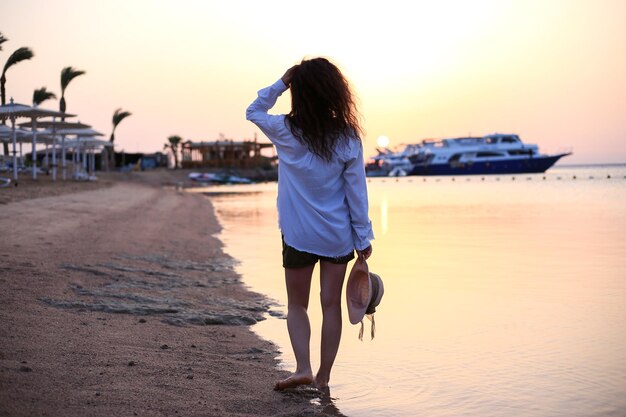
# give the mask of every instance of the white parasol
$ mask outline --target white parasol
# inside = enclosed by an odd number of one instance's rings
[[[17,103],[15,103],[11,97],[10,103],[6,105],[0,105],[0,118],[8,118],[11,122],[13,149],[13,178],[16,182],[18,177],[17,162],[17,155],[16,144],[17,138],[15,126],[15,122],[17,118],[31,118],[31,125],[33,132],[32,142],[33,144],[33,157],[34,155],[36,144],[36,119],[43,117],[73,117],[73,115],[66,114],[56,111],[48,110]],[[33,178],[36,178],[36,164],[34,160],[33,165]]]
[[[95,151],[110,147],[114,145],[106,140],[96,139],[97,136],[104,136],[104,134],[93,129],[87,128],[82,129],[64,129],[58,132],[64,135],[75,135],[77,139],[65,142],[68,149],[74,149],[73,155],[74,169],[74,178],[84,178],[84,174],[87,174],[87,178],[91,178],[95,171]],[[79,162],[81,162],[81,153],[82,155],[82,164],[83,173],[79,172]]]
[[[65,136],[69,133],[62,133],[71,129],[86,129],[92,127],[81,122],[57,121],[55,117],[53,120],[38,121],[38,127],[46,129],[38,133],[46,134],[56,138],[57,135],[61,137],[62,179],[66,181],[67,173],[66,175],[65,140]],[[56,167],[56,155],[55,142],[53,142],[52,165],[52,180],[55,181],[57,172]],[[22,123],[18,126],[26,126],[26,123]],[[74,117],[73,115],[65,115],[65,118],[69,116]]]

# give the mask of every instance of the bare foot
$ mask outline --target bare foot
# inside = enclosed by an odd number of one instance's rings
[[[313,378],[312,374],[297,374],[297,373],[283,380],[276,383],[273,389],[277,391],[296,387],[302,385],[308,385],[313,382]]]
[[[318,374],[315,378],[315,386],[318,390],[323,391],[328,390],[328,384],[329,380],[325,378],[322,377]]]

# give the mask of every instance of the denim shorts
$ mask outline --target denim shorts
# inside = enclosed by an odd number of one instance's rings
[[[342,256],[336,257],[328,257],[300,251],[286,244],[283,238],[282,243],[282,249],[283,267],[288,269],[295,268],[300,268],[316,264],[319,261],[325,261],[337,264],[346,264],[354,258],[354,251]]]

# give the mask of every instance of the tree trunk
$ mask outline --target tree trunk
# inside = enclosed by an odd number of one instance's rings
[[[0,78],[0,88],[1,104],[4,105],[6,104],[6,91],[5,86],[6,80],[6,76],[3,74]],[[3,118],[3,124],[6,124],[4,120]]]
[[[108,172],[109,170],[108,162],[109,158],[108,154],[110,154],[105,146],[102,151],[100,155],[100,162],[101,170]]]
[[[0,86],[1,104],[4,105],[6,104],[6,92],[5,88],[6,78],[4,74],[0,77]],[[5,159],[9,152],[9,146],[8,142],[3,142],[3,152]],[[2,125],[6,125],[6,118],[1,118]]]
[[[60,100],[60,111],[61,113],[65,113],[66,109],[66,102],[64,98],[64,96],[62,96]],[[61,121],[64,121],[65,119],[65,117],[61,117]]]

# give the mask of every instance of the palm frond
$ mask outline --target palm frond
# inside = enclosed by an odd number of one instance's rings
[[[179,145],[182,140],[183,139],[179,136],[177,135],[173,135],[168,137],[168,141],[171,146],[176,147]]]
[[[118,108],[115,112],[112,118],[112,121],[114,128],[123,120],[127,117],[131,116],[133,114],[127,111],[122,111],[122,108]]]
[[[9,57],[4,66],[2,74],[5,74],[8,69],[9,68],[19,62],[24,60],[28,60],[32,58],[34,54],[30,48],[26,47],[21,47],[12,53]]]
[[[10,39],[5,38],[0,31],[0,52],[2,49],[2,44]]]
[[[67,87],[72,80],[77,77],[86,73],[86,72],[82,70],[78,70],[70,66],[64,68],[61,72],[61,89],[63,93]]]
[[[38,105],[45,101],[49,99],[56,98],[56,94],[50,91],[49,90],[48,92],[46,87],[42,87],[42,88],[35,90],[33,94],[33,105]]]
[[[117,126],[122,120],[131,115],[133,114],[127,111],[124,111],[123,112],[121,108],[117,108],[112,118],[113,127],[111,135],[109,139],[110,143],[114,143],[115,137],[115,131]]]

